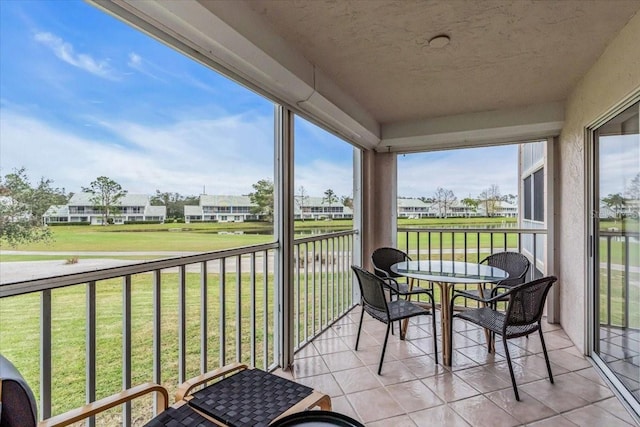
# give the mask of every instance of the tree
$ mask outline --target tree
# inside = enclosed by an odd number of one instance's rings
[[[486,213],[489,218],[495,215],[498,207],[498,204],[501,199],[500,191],[498,186],[496,184],[492,184],[490,187],[482,191],[479,196],[479,202],[484,204]]]
[[[322,200],[322,204],[326,204],[325,203],[329,205],[329,211],[331,216],[332,216],[331,209],[332,205],[337,202],[338,202],[338,198],[335,193],[332,189],[328,189],[324,191],[324,196]]]
[[[122,188],[120,184],[105,176],[100,176],[90,183],[89,187],[83,187],[82,191],[94,195],[89,199],[102,214],[102,225],[107,225],[109,221],[111,213],[114,213],[118,211],[119,202],[128,192]]]
[[[463,199],[462,198],[461,203],[474,212],[477,212],[477,209],[479,204],[478,200],[474,199],[470,197],[467,197]]]
[[[274,187],[273,182],[267,179],[263,179],[252,185],[255,191],[249,194],[250,201],[257,206],[252,208],[252,213],[262,216],[263,219],[268,222],[273,222],[274,204]]]
[[[638,173],[630,182],[627,188],[626,192],[629,199],[634,200],[640,200],[640,173]]]
[[[626,205],[626,201],[624,197],[619,193],[614,194],[610,194],[602,199],[603,203],[613,210],[617,218],[622,218],[622,208]]]
[[[42,225],[43,215],[51,206],[65,204],[67,200],[64,189],[55,188],[51,185],[53,180],[42,178],[36,187],[32,187],[26,173],[25,167],[13,171],[15,172],[7,175],[0,181],[0,240],[5,242],[12,246],[22,243],[51,240],[50,230]]]
[[[350,196],[342,196],[340,200],[343,206],[353,210],[353,198]]]
[[[184,218],[184,205],[198,204],[198,198],[194,196],[183,196],[179,193],[161,192],[160,190],[156,190],[156,195],[151,198],[150,203],[157,206],[166,206],[167,210],[167,218],[179,219]]]
[[[435,199],[430,197],[426,197],[422,196],[424,197],[419,197],[418,200],[419,200],[426,204],[430,204],[435,203]]]
[[[451,206],[457,199],[455,195],[452,190],[442,188],[438,187],[436,191],[434,198],[439,210],[439,215],[447,219],[448,210]]]
[[[298,194],[294,196],[294,198],[300,209],[301,214],[300,216],[304,221],[304,208],[309,198],[309,197],[304,186],[300,186],[298,190]]]

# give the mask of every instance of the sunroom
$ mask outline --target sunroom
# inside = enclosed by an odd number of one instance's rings
[[[96,292],[102,280],[121,279],[122,304],[119,365],[123,377],[110,379],[123,389],[142,381],[178,382],[226,363],[241,361],[288,377],[330,394],[334,409],[369,425],[635,425],[640,420],[640,277],[637,176],[640,172],[640,4],[637,0],[551,1],[319,1],[89,0],[89,3],[261,95],[274,104],[274,240],[267,244],[51,277],[37,277],[0,285],[0,304],[28,295],[37,297],[40,310],[38,392],[40,418],[48,418],[66,409],[56,402],[52,349],[57,326],[51,324],[52,291],[82,286],[87,288],[81,311],[85,328],[85,402],[94,401],[100,374]],[[349,266],[353,264],[372,270],[370,256],[377,247],[392,246],[406,250],[414,259],[451,259],[480,261],[480,238],[489,238],[488,253],[511,249],[525,254],[532,261],[530,279],[554,274],[559,279],[549,294],[543,323],[556,383],[548,383],[538,340],[521,338],[514,346],[522,402],[513,399],[503,351],[487,354],[482,331],[459,322],[454,325],[456,346],[450,366],[435,363],[429,320],[411,321],[405,341],[391,337],[383,375],[375,374],[383,333],[375,321],[364,321],[365,347],[354,351],[361,299]],[[519,228],[512,230],[431,230],[398,228],[398,158],[404,154],[502,145],[519,143]],[[296,191],[294,180],[295,124],[302,118],[353,146],[353,230],[294,239]],[[143,368],[132,366],[137,305],[141,297],[132,290],[132,277],[148,276],[152,347]],[[627,195],[619,228],[601,228],[601,200],[614,192]],[[177,335],[176,354],[163,352],[165,325],[173,322]],[[162,297],[163,284],[175,279],[178,293],[170,310]],[[138,412],[126,404],[121,411],[123,426],[138,423]],[[241,287],[250,289],[249,310],[241,302]],[[186,277],[196,271],[200,280],[193,287]],[[187,292],[197,292],[196,305],[188,304]],[[453,242],[451,252],[442,251],[443,241]],[[0,353],[8,352],[0,340]]]

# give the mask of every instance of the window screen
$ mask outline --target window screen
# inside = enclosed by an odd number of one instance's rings
[[[533,219],[536,221],[544,221],[544,169],[540,169],[533,174]]]
[[[532,176],[529,176],[524,179],[524,189],[523,187],[524,192],[523,197],[524,195],[524,218],[531,220],[532,218],[532,199],[531,195],[532,191],[531,180],[532,182]]]

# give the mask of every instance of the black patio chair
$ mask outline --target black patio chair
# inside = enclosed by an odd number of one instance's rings
[[[435,311],[433,288],[423,288],[419,286],[410,287],[409,279],[393,272],[390,267],[398,262],[411,261],[411,258],[404,252],[395,248],[389,247],[382,247],[375,250],[372,254],[371,259],[374,267],[374,271],[376,275],[384,279],[393,279],[388,281],[388,287],[391,292],[398,297],[402,296],[409,300],[412,295],[416,295],[418,299],[421,294],[427,295],[432,304],[432,310]],[[400,326],[401,339],[404,338],[402,329]]]
[[[373,252],[371,257],[374,267],[374,271],[376,275],[384,279],[394,279],[392,284],[389,285],[392,291],[397,295],[405,296],[412,295],[426,294],[433,298],[433,290],[430,288],[422,288],[418,286],[410,287],[406,277],[402,276],[391,271],[391,266],[397,263],[407,261],[411,261],[411,258],[404,252],[395,248],[387,247],[382,247],[377,249]]]
[[[549,276],[515,286],[505,292],[486,299],[480,299],[486,306],[477,308],[465,310],[452,315],[448,326],[451,338],[451,348],[453,348],[453,322],[456,317],[478,325],[496,334],[501,335],[507,359],[512,384],[516,399],[520,400],[506,340],[530,335],[538,330],[540,337],[550,382],[554,382],[544,339],[540,323],[547,294],[552,285],[556,282],[557,278],[553,276]],[[494,303],[505,298],[509,299],[505,312],[497,311]],[[450,306],[453,314],[453,299]],[[489,352],[492,350],[490,345]]]
[[[499,268],[507,272],[509,277],[495,284],[490,284],[491,288],[485,288],[485,284],[480,284],[482,289],[463,289],[458,290],[454,289],[451,301],[453,303],[454,299],[460,297],[468,298],[476,301],[494,296],[499,292],[506,290],[514,286],[524,283],[526,279],[526,275],[530,267],[530,263],[527,257],[521,253],[505,251],[493,254],[483,259],[480,263],[489,266]],[[506,297],[501,300],[506,302]]]
[[[360,319],[355,348],[357,352],[364,314],[366,312],[374,318],[387,325],[385,338],[381,354],[378,371],[380,376],[391,325],[393,322],[421,315],[432,315],[433,333],[436,365],[438,363],[437,348],[436,323],[434,310],[428,310],[414,303],[401,299],[387,301],[384,289],[390,287],[387,283],[390,279],[383,279],[357,266],[351,266],[357,278],[361,294],[362,311]]]

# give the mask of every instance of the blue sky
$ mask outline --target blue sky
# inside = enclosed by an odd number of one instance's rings
[[[2,1],[0,7],[0,173],[4,175],[23,165],[34,182],[41,176],[54,179],[54,185],[75,193],[99,176],[105,175],[115,180],[131,193],[154,193],[156,189],[195,196],[204,190],[209,194],[247,194],[258,179],[273,178],[273,107],[272,103],[91,6],[76,0],[42,1]],[[398,161],[399,196],[432,196],[438,186],[453,190],[459,198],[475,195],[492,184],[497,184],[503,194],[517,193],[516,146],[401,155]],[[296,121],[296,189],[303,185],[310,196],[320,196],[329,187],[339,195],[352,195],[352,147],[301,119]]]

